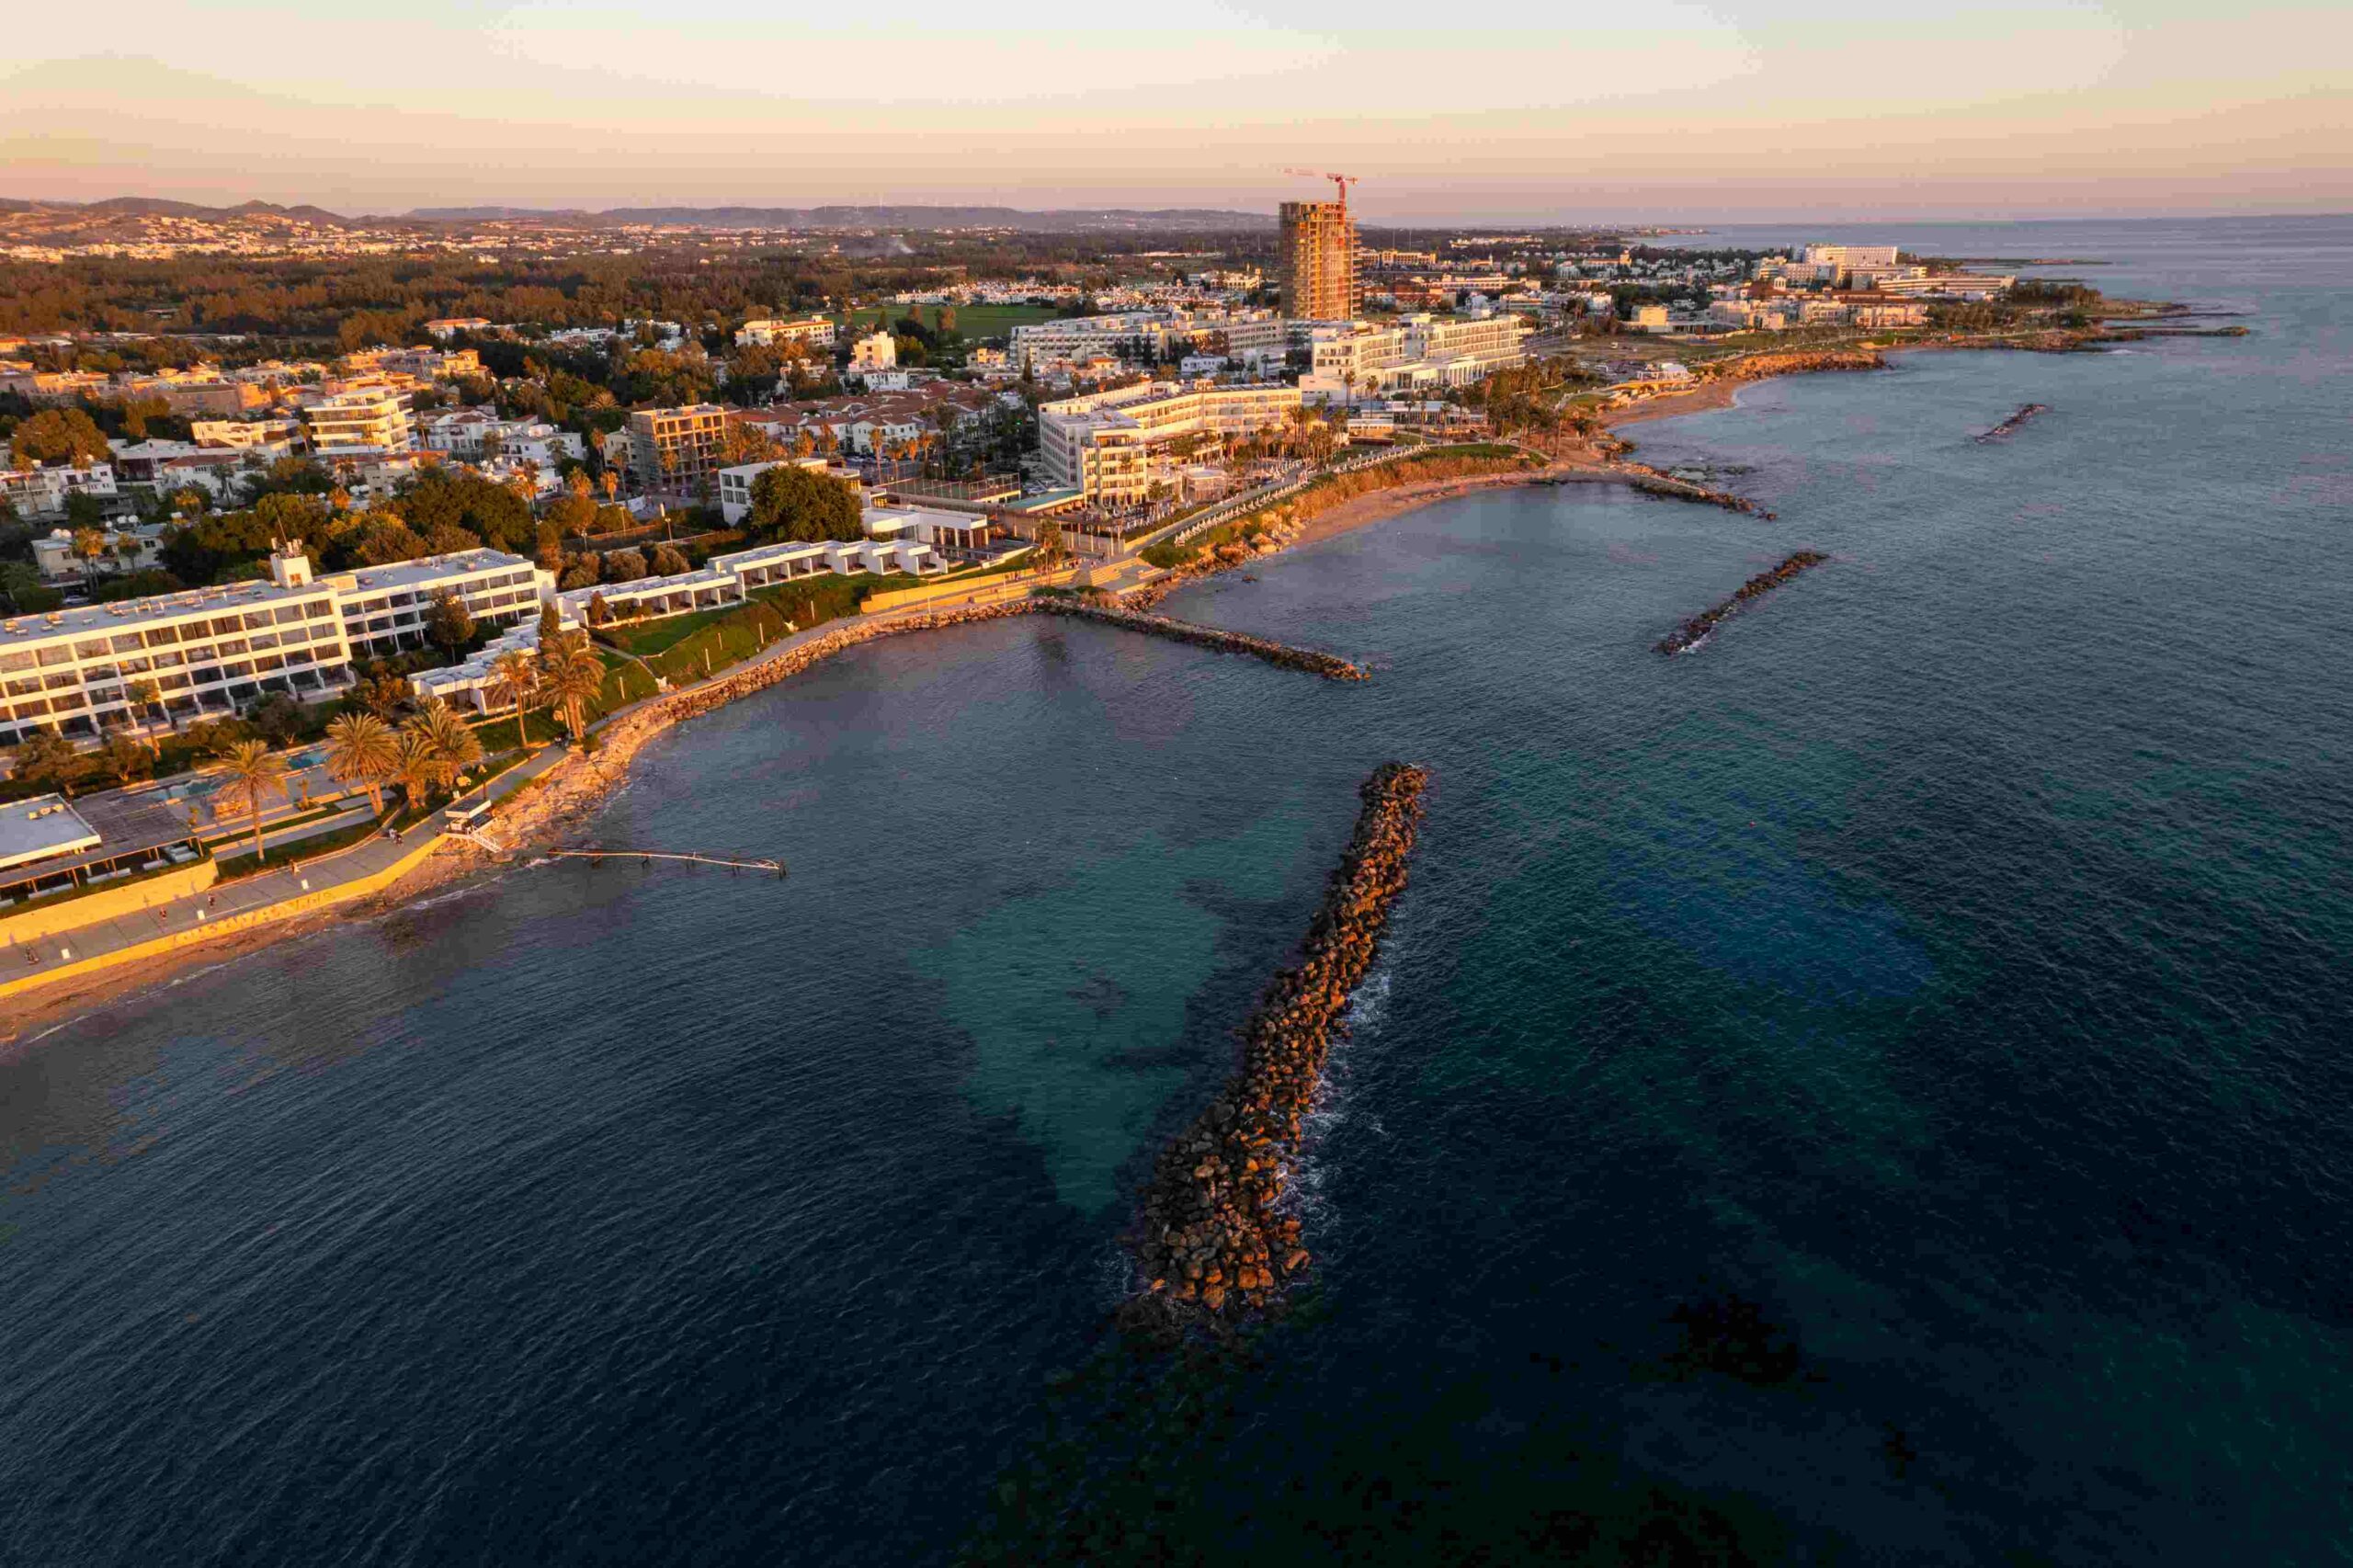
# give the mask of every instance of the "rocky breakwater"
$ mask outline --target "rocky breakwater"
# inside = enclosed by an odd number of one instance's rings
[[[1980,444],[1988,444],[2001,440],[2035,417],[2048,411],[2048,406],[2038,403],[2029,403],[2020,406],[2018,410],[1993,427],[1973,437]]]
[[[1760,508],[1754,501],[1730,493],[1666,475],[1643,464],[1628,464],[1630,486],[1639,492],[1669,499],[1715,506],[1742,514],[1759,516],[1767,520],[1775,520],[1776,514]]]
[[[1299,1220],[1279,1211],[1304,1118],[1319,1088],[1324,1062],[1352,992],[1372,965],[1390,908],[1404,885],[1429,775],[1419,767],[1392,762],[1377,768],[1359,790],[1363,803],[1352,839],[1307,934],[1301,963],[1275,977],[1243,1030],[1242,1064],[1204,1113],[1164,1151],[1154,1167],[1130,1244],[1146,1287],[1127,1311],[1136,1326],[1228,1321],[1268,1303],[1281,1286],[1310,1267]]]
[[[1034,601],[1036,608],[1048,612],[1108,624],[1219,651],[1250,655],[1280,667],[1312,673],[1332,680],[1369,680],[1370,672],[1336,655],[1112,605],[1074,598],[1048,597]]]
[[[1655,651],[1668,655],[1691,652],[1706,640],[1720,622],[1744,606],[1829,559],[1824,553],[1809,550],[1796,551],[1768,571],[1752,577],[1726,600],[1691,618],[1654,646]]]

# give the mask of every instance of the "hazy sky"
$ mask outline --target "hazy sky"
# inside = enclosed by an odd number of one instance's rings
[[[2353,210],[2353,6],[2111,1],[1936,6],[1910,20],[1887,0],[1544,0],[1448,7],[1369,0],[1340,6],[1266,0],[961,6],[906,0],[874,12],[704,0],[667,7],[407,0],[395,9],[242,0],[116,0],[94,9],[25,0],[0,64],[0,195],[84,199],[120,194],[313,202],[353,213],[441,204],[574,205],[983,201],[1027,207],[1197,205],[1260,210],[1322,188],[1280,172],[1294,165],[1362,176],[1352,199],[1369,219],[1684,220]]]

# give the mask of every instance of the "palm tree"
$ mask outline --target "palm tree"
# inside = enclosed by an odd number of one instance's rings
[[[369,791],[373,815],[382,815],[382,781],[392,773],[399,745],[393,731],[382,719],[371,713],[362,712],[341,715],[329,725],[326,733],[329,775],[342,782],[360,784]]]
[[[72,540],[72,552],[82,560],[85,586],[93,581],[97,562],[107,554],[108,546],[105,535],[96,528],[85,527],[74,530]]]
[[[490,693],[494,701],[511,702],[515,715],[518,749],[529,752],[524,719],[525,710],[539,694],[539,666],[531,655],[517,647],[502,652],[492,664]]]
[[[453,787],[456,777],[483,759],[482,744],[472,730],[445,701],[435,698],[404,724],[404,733],[423,736],[429,744],[439,772],[437,780],[445,789]]]
[[[582,632],[561,632],[551,644],[543,642],[540,653],[540,679],[542,691],[563,710],[575,745],[585,742],[585,708],[601,693],[605,672],[603,665]]]
[[[261,820],[266,796],[274,790],[283,796],[287,768],[284,758],[271,752],[266,741],[251,740],[236,743],[226,756],[227,778],[216,801],[216,811],[244,812],[250,816],[257,864],[265,858]]]
[[[405,726],[396,737],[395,754],[388,776],[401,787],[407,806],[414,811],[424,804],[426,791],[440,778],[442,764],[430,738],[415,730]]]

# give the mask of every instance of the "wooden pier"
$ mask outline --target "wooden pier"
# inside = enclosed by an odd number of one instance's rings
[[[781,861],[767,858],[736,858],[689,852],[672,852],[619,848],[585,848],[582,849],[553,849],[547,852],[550,858],[583,858],[595,863],[608,859],[636,858],[649,863],[654,860],[675,861],[724,868],[735,870],[750,869],[772,873],[780,878],[786,875],[786,868]]]

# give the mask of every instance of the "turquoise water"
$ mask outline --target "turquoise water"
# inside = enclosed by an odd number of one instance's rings
[[[658,743],[597,829],[604,840],[782,856],[790,881],[562,864],[257,956],[69,1027],[0,1068],[1,1490],[14,1520],[0,1562],[364,1562],[1322,1557],[1973,1562],[2342,1562],[2353,1532],[2353,1227],[2347,637],[2352,223],[2314,222],[1896,234],[1948,254],[2113,256],[2104,286],[2249,311],[2258,336],[2086,356],[1948,355],[1744,390],[1738,408],[1638,428],[1648,460],[1715,464],[1777,522],[1598,491],[1523,491],[1449,501],[1183,592],[1172,612],[1335,649],[1379,671],[1352,687],[1084,625],[1005,623],[865,648]],[[1108,1332],[1130,1201],[1155,1148],[1227,1065],[1231,1028],[1302,931],[1372,765],[1396,756],[1437,773],[1416,871],[1335,1068],[1302,1187],[1319,1270],[1292,1319],[1225,1358],[1123,1350]],[[1646,651],[1665,630],[1800,545],[1835,556],[1677,660]],[[2052,411],[1996,446],[1968,438],[2029,400]]]

